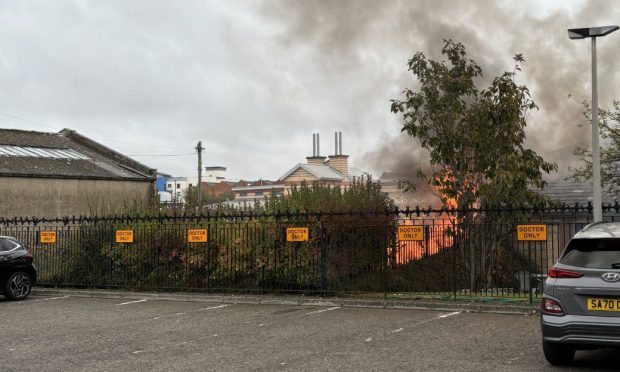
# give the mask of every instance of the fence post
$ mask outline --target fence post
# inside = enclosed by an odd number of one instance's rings
[[[453,238],[452,257],[452,290],[454,299],[456,302],[457,297],[456,280],[456,271],[457,273],[456,264],[456,252],[459,248],[459,241],[458,236],[453,230],[452,234]]]
[[[261,295],[265,295],[265,269],[268,264],[268,257],[265,252],[266,247],[265,247],[267,239],[266,238],[266,230],[268,234],[268,225],[261,223],[261,234],[262,236],[260,240],[262,249],[261,258],[261,275],[260,279]]]
[[[324,296],[327,289],[326,277],[327,263],[326,264],[327,258],[326,259],[327,251],[327,235],[325,229],[323,229],[322,223],[319,221],[318,225],[320,241],[320,288],[322,296]]]
[[[273,273],[276,274],[271,276],[271,280],[276,282],[276,287],[280,287],[281,285],[280,280],[282,276],[278,273],[279,255],[279,246],[280,246],[279,242],[282,237],[281,236],[282,233],[279,218],[280,215],[278,209],[274,213],[274,243],[273,248],[274,264],[274,268]],[[276,288],[277,290],[282,288]],[[267,289],[265,287],[265,292]]]
[[[532,291],[533,293],[532,282],[532,274],[529,269],[528,272],[529,276],[528,280],[529,300],[530,305],[534,304],[533,303],[533,296]],[[528,262],[531,268],[532,265],[531,260],[532,260],[531,247],[531,241],[528,241]],[[528,221],[529,223],[529,218]]]
[[[382,273],[383,279],[383,283],[384,301],[387,301],[388,285],[387,281],[388,259],[388,249],[383,248],[383,252]],[[386,231],[389,244],[388,246],[394,253],[395,249],[396,240],[394,232],[387,226],[388,231]]]
[[[477,250],[476,249],[477,245],[472,242],[471,236],[471,232],[472,226],[468,216],[465,224],[465,228],[467,232],[466,238],[467,240],[469,250],[470,270],[470,292],[469,294],[472,299],[476,291],[476,270],[477,266],[476,257]]]
[[[207,229],[207,241],[205,245],[204,250],[201,250],[205,264],[206,268],[205,272],[203,282],[206,288],[205,289],[207,294],[210,293],[210,278],[212,270],[211,251],[211,243],[213,238],[211,234],[212,232],[210,218],[209,220],[207,216],[207,220],[205,228]]]
[[[189,294],[191,285],[191,281],[189,269],[189,263],[190,259],[191,251],[190,245],[186,238],[187,230],[189,226],[185,220],[181,226],[177,225],[177,230],[176,235],[181,237],[180,238],[179,242],[183,242],[183,248],[180,252],[184,252],[185,260],[185,274],[186,278],[185,282],[186,288],[186,294]]]

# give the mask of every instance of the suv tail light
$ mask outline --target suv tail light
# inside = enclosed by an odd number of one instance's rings
[[[554,267],[550,267],[548,271],[548,276],[552,278],[578,278],[583,277],[584,274],[580,272],[573,271],[560,269]]]
[[[547,298],[543,298],[541,305],[542,312],[546,314],[555,315],[564,315],[563,309],[562,308],[559,302],[555,300]]]
[[[27,253],[27,255],[23,257],[27,264],[32,264],[33,260],[33,255],[29,253],[28,255]]]

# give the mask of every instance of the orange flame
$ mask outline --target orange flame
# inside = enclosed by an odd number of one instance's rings
[[[453,224],[447,219],[433,220],[424,220],[412,221],[412,224],[424,226],[424,241],[398,241],[396,247],[396,253],[394,259],[394,264],[399,265],[404,264],[440,253],[443,250],[452,246],[453,242],[453,236],[447,233]]]
[[[431,218],[414,220],[405,220],[404,224],[421,225],[425,226],[424,231],[424,241],[397,241],[396,250],[394,261],[395,265],[403,265],[415,260],[419,260],[423,258],[438,254],[443,250],[453,245],[453,235],[448,233],[453,227],[457,216],[448,215],[444,215],[435,219]],[[444,200],[444,205],[453,208],[457,207],[456,199],[449,198]]]

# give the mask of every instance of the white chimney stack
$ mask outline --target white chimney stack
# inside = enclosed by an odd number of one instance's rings
[[[341,174],[342,174],[345,181],[348,177],[348,155],[342,155],[342,132],[335,132],[335,154],[329,156],[328,161],[329,166],[333,168]]]
[[[325,161],[325,157],[324,156],[320,156],[320,142],[319,133],[313,133],[313,152],[311,157],[306,157],[308,164],[323,165]]]

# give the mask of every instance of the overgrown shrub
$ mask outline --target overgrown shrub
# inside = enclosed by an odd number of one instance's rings
[[[125,223],[111,222],[83,223],[71,239],[62,239],[67,266],[62,275],[55,278],[56,284],[154,289],[232,289],[303,291],[328,290],[371,290],[381,288],[380,275],[386,263],[387,250],[395,233],[395,215],[385,213],[394,208],[378,184],[370,182],[357,182],[346,188],[330,187],[322,184],[304,185],[292,188],[289,195],[271,197],[265,206],[255,209],[252,213],[226,210],[215,216],[185,216],[180,218],[164,213],[157,218],[144,218],[138,214],[124,217]],[[309,239],[305,242],[286,242],[286,227],[309,227]],[[209,239],[208,243],[188,243],[186,234],[189,228],[203,228],[208,230]],[[134,229],[134,243],[114,243],[114,232],[118,229]]]

